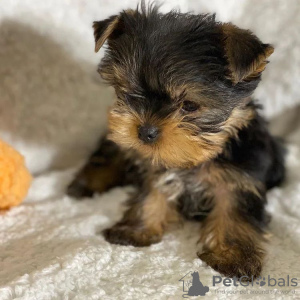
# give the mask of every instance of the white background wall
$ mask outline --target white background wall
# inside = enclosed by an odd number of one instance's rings
[[[22,55],[22,45],[17,41],[13,41],[19,49],[19,55],[13,48],[5,52],[6,40],[0,51],[0,59],[9,64],[7,68],[12,77],[8,83],[0,83],[0,87],[10,93],[0,93],[0,136],[4,138],[25,155],[31,171],[40,172],[51,166],[66,166],[64,162],[72,163],[78,159],[86,157],[94,146],[105,121],[105,105],[112,97],[107,91],[104,97],[94,79],[98,77],[95,68],[104,52],[94,54],[93,32],[91,26],[93,21],[103,19],[124,9],[136,7],[137,0],[56,0],[47,1],[35,0],[0,0],[0,24],[8,19],[28,25],[41,34],[56,41],[66,52],[51,63],[45,59],[45,67],[43,63],[43,50],[46,58],[51,56],[52,51],[50,46],[38,45],[31,49],[26,46],[31,55]],[[161,9],[167,11],[173,8],[180,8],[183,12],[192,11],[196,13],[209,12],[216,12],[218,21],[231,21],[242,27],[251,29],[266,43],[272,43],[275,47],[275,52],[270,58],[271,62],[264,74],[262,83],[254,95],[265,105],[265,114],[269,117],[279,113],[284,109],[300,103],[300,0],[179,0],[175,1],[167,0]],[[27,84],[39,79],[39,68],[43,69],[45,80],[37,86],[36,92],[27,93]],[[75,66],[89,70],[83,81],[81,74]],[[68,58],[73,59],[72,66],[67,71],[64,63]],[[61,154],[58,165],[53,162],[53,158],[57,153]],[[13,91],[16,95],[13,104],[10,97],[5,97]],[[14,115],[15,126],[8,126]],[[68,79],[67,72],[77,74]],[[28,140],[28,135],[35,137],[33,142]],[[67,160],[72,152],[74,160]],[[58,94],[53,93],[49,96],[53,88]],[[39,57],[34,53],[39,49]],[[22,56],[22,60],[18,60],[17,55]],[[0,68],[4,67],[0,60]],[[53,67],[56,75],[52,75]],[[1,76],[6,77],[5,71]],[[30,65],[27,58],[31,58]],[[43,122],[46,118],[49,122]],[[64,85],[59,84],[66,81]],[[19,72],[24,72],[24,76]]]

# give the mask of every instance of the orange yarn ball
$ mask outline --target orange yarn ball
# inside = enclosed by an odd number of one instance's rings
[[[0,140],[0,209],[7,209],[13,206],[20,204],[26,196],[30,186],[32,177],[26,167],[23,156],[17,152],[17,151],[7,144]]]

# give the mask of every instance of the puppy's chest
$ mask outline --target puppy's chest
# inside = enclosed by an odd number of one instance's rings
[[[153,188],[157,189],[166,196],[167,201],[176,201],[179,209],[188,219],[200,219],[207,215],[207,213],[212,209],[212,192],[208,182],[203,179],[202,173],[203,171],[201,167],[194,167],[196,168],[182,170],[180,169],[158,170],[155,171],[152,179],[153,181]]]
[[[150,184],[151,189],[156,189],[165,196],[168,202],[176,202],[178,208],[185,217],[189,219],[201,219],[206,216],[212,207],[213,192],[208,181],[204,179],[207,177],[202,175],[208,175],[209,170],[203,165],[188,169],[167,169],[160,167],[156,167],[151,164],[149,160],[145,160],[134,151],[127,152],[127,157],[132,159],[132,164],[140,171],[134,175],[140,174],[138,180],[142,180],[143,182],[142,186],[149,186]]]

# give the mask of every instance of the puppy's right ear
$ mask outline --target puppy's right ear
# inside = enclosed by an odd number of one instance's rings
[[[120,16],[114,15],[109,18],[102,21],[96,21],[93,23],[95,42],[95,52],[98,52],[103,45],[107,39],[111,38],[114,36],[120,35],[122,29],[121,27]]]
[[[268,62],[267,60],[270,55],[274,52],[274,48],[268,44],[264,44],[253,34],[248,30],[241,29],[230,23],[226,23],[222,25],[222,29],[224,36],[224,47],[230,73],[230,78],[234,85],[242,81],[250,81],[259,78],[260,75],[264,70]]]

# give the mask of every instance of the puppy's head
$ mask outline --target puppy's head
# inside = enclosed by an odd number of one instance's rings
[[[266,59],[274,52],[271,46],[263,43],[249,31],[238,28],[230,23],[220,23],[215,21],[214,15],[196,15],[173,12],[161,14],[156,7],[124,11],[103,21],[94,22],[94,33],[97,52],[107,40],[107,48],[105,56],[99,66],[99,72],[103,78],[115,88],[117,99],[109,114],[110,138],[123,147],[135,149],[156,164],[161,164],[167,167],[190,167],[215,157],[222,151],[228,139],[235,136],[240,128],[245,127],[254,116],[254,112],[249,104],[249,97],[257,87],[261,74],[267,63]]]

